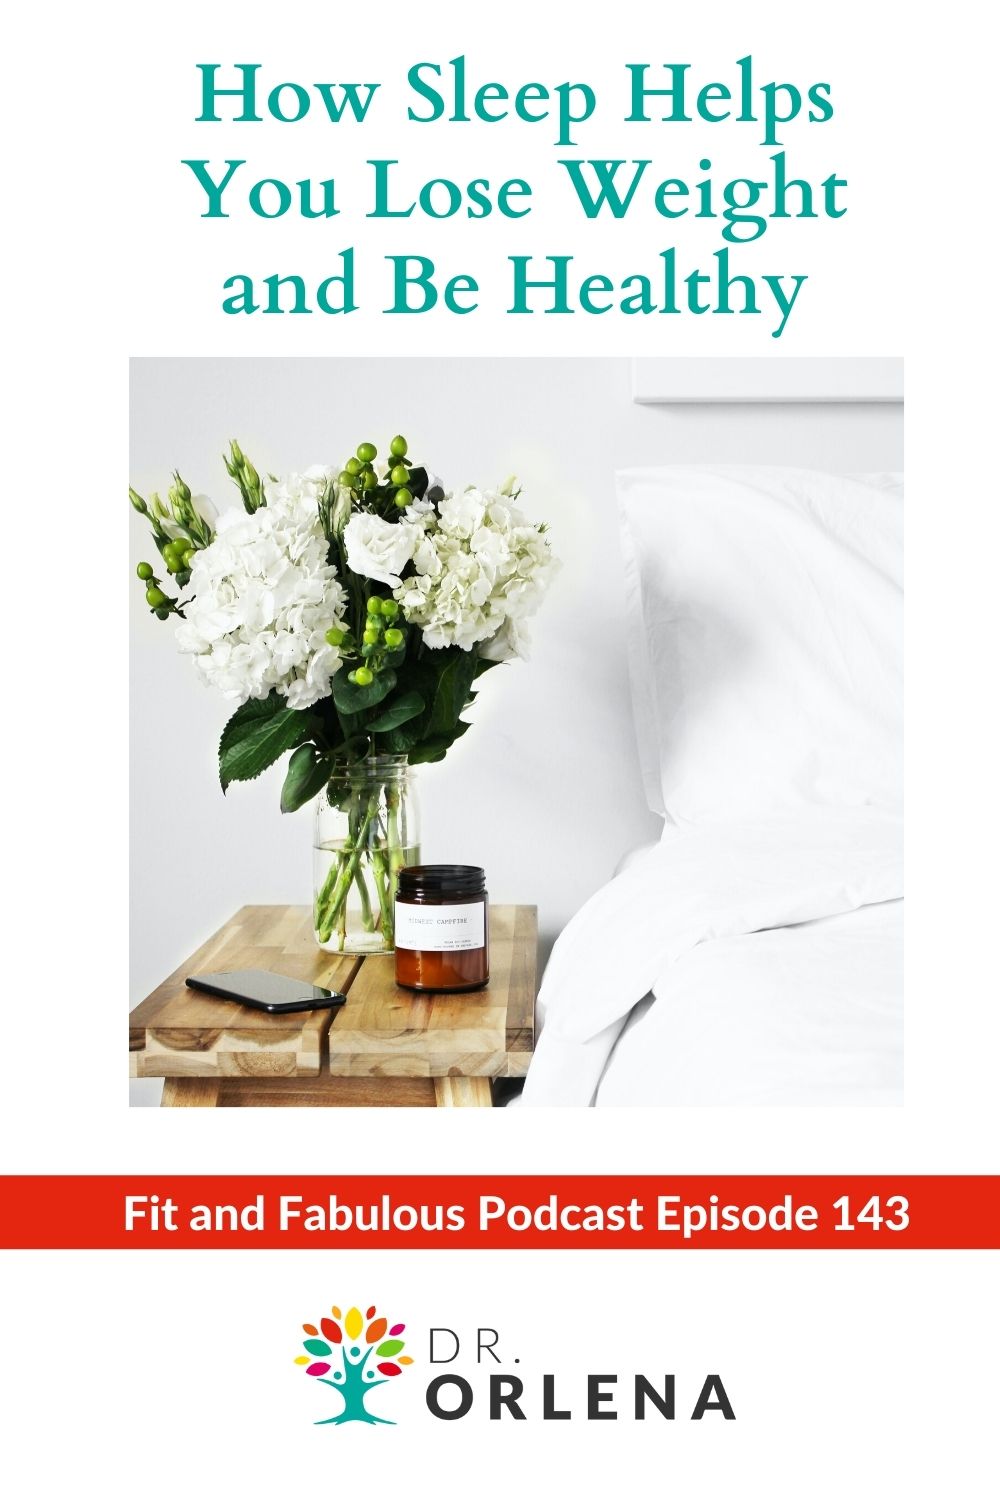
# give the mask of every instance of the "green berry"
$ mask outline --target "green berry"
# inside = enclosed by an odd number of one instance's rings
[[[377,455],[377,449],[375,445],[369,442],[363,442],[358,447],[356,451],[357,457],[362,463],[369,463],[373,462]]]
[[[381,631],[375,626],[369,626],[363,633],[363,640],[366,644],[373,645],[377,643],[381,637]]]
[[[403,632],[396,628],[391,628],[385,631],[385,644],[393,649],[403,644],[404,637]]]
[[[353,670],[348,673],[348,682],[355,683],[357,679],[357,670]]]
[[[137,567],[136,572],[139,579],[145,581],[151,579],[154,575],[154,571],[151,565],[147,562],[140,562]]]
[[[382,615],[389,619],[393,619],[399,614],[399,603],[393,598],[387,598],[382,601],[381,608]]]
[[[405,456],[408,446],[407,441],[402,435],[397,435],[391,440],[390,447],[390,455],[396,458],[401,458]]]
[[[367,610],[369,614],[377,616],[382,612],[383,602],[379,596],[371,595],[367,602]]]
[[[413,498],[412,493],[408,488],[402,487],[397,492],[395,498],[395,505],[400,508],[405,508],[411,503]]]
[[[347,473],[353,475],[357,475],[361,470],[362,464],[356,457],[351,457],[345,463],[344,468]]]
[[[392,469],[389,477],[392,484],[398,486],[406,485],[409,479],[409,472],[405,465],[401,464],[397,464]]]
[[[339,472],[337,483],[341,486],[351,488],[355,487],[358,482],[354,474],[345,469]]]
[[[339,647],[343,642],[345,638],[345,632],[335,627],[332,627],[325,632],[325,638],[328,644],[333,647]]]
[[[152,609],[159,609],[168,604],[168,598],[159,587],[153,586],[147,589],[145,597],[147,602]]]
[[[190,570],[191,565],[196,555],[197,549],[193,547],[189,547],[184,552],[182,556],[182,564],[185,570]]]
[[[373,673],[368,667],[362,666],[357,668],[354,675],[355,681],[359,686],[365,686],[370,685],[373,680]]]
[[[368,491],[373,489],[378,485],[378,480],[374,470],[369,468],[364,471],[362,478],[363,490]]]

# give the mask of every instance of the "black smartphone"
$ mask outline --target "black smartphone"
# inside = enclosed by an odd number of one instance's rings
[[[346,1003],[346,996],[326,988],[269,971],[250,970],[212,973],[188,977],[185,984],[192,989],[274,1014],[279,1014],[340,1006]]]

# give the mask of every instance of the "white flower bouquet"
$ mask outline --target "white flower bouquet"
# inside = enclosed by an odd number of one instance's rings
[[[137,568],[149,609],[161,620],[175,620],[177,646],[191,656],[201,677],[239,705],[221,735],[219,758],[221,787],[254,778],[291,751],[281,794],[281,811],[293,811],[323,793],[342,806],[347,830],[316,893],[315,924],[318,941],[345,950],[345,909],[353,888],[365,925],[384,948],[392,947],[392,900],[397,872],[414,847],[400,828],[398,790],[351,771],[404,757],[407,764],[440,761],[469,724],[460,716],[473,697],[475,680],[497,663],[526,654],[526,620],[538,609],[556,567],[544,525],[530,524],[517,505],[519,490],[513,479],[497,489],[447,493],[427,469],[410,461],[404,437],[390,443],[388,464],[378,465],[375,445],[363,442],[341,470],[319,466],[265,483],[234,440],[224,461],[243,501],[219,515],[175,473],[166,501],[130,490],[131,504],[147,519],[169,580],[162,580],[148,561]]]

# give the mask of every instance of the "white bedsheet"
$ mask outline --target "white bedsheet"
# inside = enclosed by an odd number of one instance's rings
[[[521,1101],[525,1106],[580,1105],[897,1104],[901,1088],[901,833],[899,819],[880,810],[838,808],[726,825],[667,827],[659,844],[634,859],[573,918],[555,946],[539,999],[541,1034]]]

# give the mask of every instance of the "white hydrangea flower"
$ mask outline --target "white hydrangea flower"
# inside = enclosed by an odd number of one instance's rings
[[[347,596],[327,558],[327,544],[318,515],[318,499],[335,471],[315,465],[302,475],[292,474],[275,484],[266,504],[251,515],[236,506],[220,515],[213,543],[197,553],[192,565],[190,587],[194,596],[175,635],[180,649],[193,655],[202,678],[234,700],[262,699],[274,688],[285,697],[290,708],[305,708],[330,694],[332,676],[340,667],[340,652],[324,639],[330,627],[343,628]]]
[[[446,495],[435,514],[431,508],[410,506],[402,521],[415,538],[411,553],[415,573],[393,588],[406,620],[421,627],[425,643],[432,649],[455,645],[466,651],[478,646],[482,655],[498,661],[526,653],[527,637],[521,622],[536,611],[558,566],[545,535],[535,526],[529,524],[506,493],[471,488],[459,494]]]
[[[338,472],[337,468],[318,464],[309,467],[302,474],[294,473],[273,482],[275,487],[269,487],[267,504],[272,507],[275,501],[306,502],[315,510],[329,482],[336,479]]]
[[[356,573],[395,588],[400,586],[400,574],[412,557],[420,533],[403,519],[397,522],[390,522],[367,511],[357,511],[350,518],[343,532],[349,568]]]

